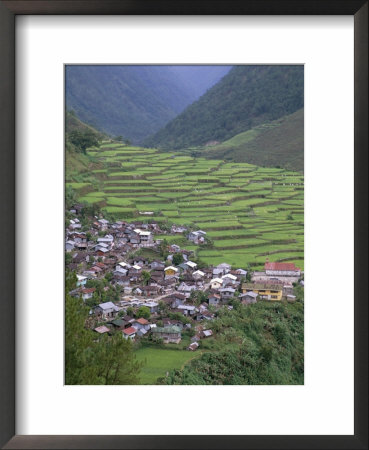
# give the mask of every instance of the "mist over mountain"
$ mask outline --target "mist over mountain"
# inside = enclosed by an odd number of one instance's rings
[[[170,70],[178,77],[178,81],[189,91],[194,101],[202,95],[211,87],[214,85],[231,70],[232,66],[216,65],[211,66],[189,65],[177,65],[173,66],[169,66]]]
[[[199,99],[189,106],[180,114],[159,131],[144,141],[144,145],[168,149],[181,149],[194,146],[201,146],[210,141],[217,141],[222,142],[263,123],[291,114],[304,106],[304,68],[300,65],[244,65],[242,66],[235,66],[216,84]]]
[[[66,110],[74,110],[77,116],[83,121],[110,135],[121,135],[137,143],[156,132],[204,93],[230,70],[230,66],[152,66],[110,65],[67,65],[65,74]]]

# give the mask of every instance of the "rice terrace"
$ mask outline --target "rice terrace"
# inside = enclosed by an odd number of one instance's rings
[[[205,231],[212,241],[212,248],[200,249],[196,246],[185,247],[197,251],[198,257],[206,263],[217,264],[227,260],[232,266],[249,265],[256,269],[263,267],[267,254],[270,261],[291,261],[303,269],[303,226],[304,220],[303,197],[303,174],[276,168],[264,168],[244,163],[235,163],[192,157],[173,152],[160,152],[156,150],[122,145],[118,143],[103,143],[100,148],[91,148],[86,151],[91,161],[104,167],[85,174],[85,181],[79,182],[81,175],[68,170],[67,185],[76,190],[79,201],[98,204],[102,210],[118,219],[129,221],[142,220],[145,212],[154,212],[146,220],[192,226]],[[171,243],[181,242],[183,236],[167,236]]]

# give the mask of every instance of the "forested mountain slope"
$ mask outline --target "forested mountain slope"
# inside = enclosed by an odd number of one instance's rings
[[[237,162],[245,162],[261,166],[272,167],[281,167],[292,170],[303,172],[304,166],[304,110],[302,108],[297,111],[289,115],[268,123],[260,125],[242,133],[238,134],[230,139],[216,145],[208,146],[193,150],[189,150],[189,154],[197,154],[210,159],[218,159],[231,160]]]
[[[66,104],[67,110],[74,110],[80,119],[102,131],[115,136],[121,135],[137,143],[157,131],[195,100],[209,87],[218,81],[230,69],[223,66],[141,66],[99,65],[68,65],[66,69]]]
[[[193,146],[201,146],[210,141],[223,141],[263,123],[277,119],[301,109],[304,103],[304,66],[290,65],[245,65],[243,66],[236,66],[214,86],[198,100],[189,106],[179,115],[158,132],[144,141],[144,145],[166,149],[180,149]]]

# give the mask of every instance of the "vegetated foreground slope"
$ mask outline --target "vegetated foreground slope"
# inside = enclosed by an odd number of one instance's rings
[[[294,113],[271,122],[264,124],[242,133],[238,134],[225,142],[210,146],[193,149],[189,150],[189,153],[195,153],[207,158],[232,160],[236,162],[246,162],[260,166],[275,167],[281,167],[292,170],[303,171],[304,167],[304,110],[300,109]]]
[[[209,87],[220,79],[229,68],[222,66],[199,66],[192,69],[181,69],[181,67],[166,66],[76,65],[67,65],[66,70],[66,101],[67,109],[73,109],[82,120],[109,134],[116,136],[121,135],[136,143],[156,132],[202,94]],[[196,84],[196,73],[199,81]]]
[[[154,135],[144,141],[144,145],[166,149],[178,149],[203,145],[210,141],[224,141],[240,133],[266,122],[271,121],[292,113],[303,107],[304,101],[304,66],[278,65],[246,65],[244,66],[236,66],[204,95]]]
[[[201,340],[201,349],[193,353],[186,350],[190,338],[185,336],[180,345],[163,344],[158,348],[144,343],[135,352],[138,361],[144,363],[139,376],[141,384],[223,385],[228,384],[251,385],[304,384],[304,294],[302,286],[295,286],[296,301],[292,303],[282,302],[259,301],[255,304],[244,306],[237,300],[232,301],[233,311],[226,306],[217,310],[217,317],[207,325],[215,332],[212,337]]]
[[[154,149],[148,149],[107,142],[99,148],[88,149],[86,157],[99,168],[83,172],[76,171],[68,162],[67,152],[66,176],[67,186],[75,189],[80,201],[99,205],[107,216],[128,221],[139,220],[152,220],[190,226],[205,230],[212,241],[211,245],[204,247],[193,246],[184,236],[164,235],[170,243],[178,242],[183,248],[194,249],[205,264],[218,264],[225,261],[236,267],[247,267],[262,268],[267,256],[270,261],[291,261],[303,269],[304,232],[303,175],[284,169],[264,168],[249,164],[197,158],[173,152],[161,153]],[[144,212],[153,212],[152,216],[143,215]]]
[[[255,304],[244,306],[234,301],[234,308],[231,312],[225,307],[219,310],[217,318],[211,322],[211,327],[215,334],[213,338],[201,340],[201,346],[203,353],[200,358],[196,358],[188,363],[181,369],[173,369],[168,376],[163,376],[157,381],[161,384],[200,385],[281,385],[296,384],[300,385],[304,383],[304,303],[302,289],[296,288],[301,292],[296,292],[298,299],[294,304],[276,302],[260,301]]]

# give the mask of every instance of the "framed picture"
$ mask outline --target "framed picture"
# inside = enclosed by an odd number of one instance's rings
[[[1,263],[1,369],[0,442],[6,448],[367,448],[367,301],[367,166],[368,4],[363,1],[321,2],[231,2],[220,4],[185,2],[132,5],[124,1],[0,1],[1,103],[1,176],[4,211],[1,228],[4,253]],[[84,343],[88,341],[83,370],[72,364],[76,341],[67,340],[78,312],[68,310],[68,304],[86,310]],[[133,351],[143,368],[107,371],[100,359],[109,358],[103,346],[116,340],[115,352]],[[124,94],[111,85],[117,77],[133,95],[123,97],[128,116],[115,101]],[[154,366],[162,357],[167,365]],[[88,158],[88,171],[80,169]],[[64,263],[68,270],[64,288]],[[177,358],[168,362],[169,351]],[[306,302],[302,297],[306,280]]]

